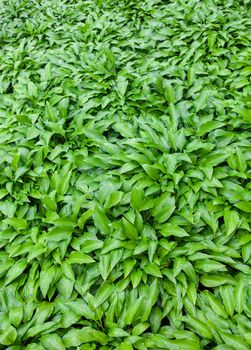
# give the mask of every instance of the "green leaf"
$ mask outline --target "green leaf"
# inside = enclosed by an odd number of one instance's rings
[[[12,326],[8,326],[7,329],[2,332],[1,331],[0,338],[0,344],[8,346],[8,345],[12,345],[15,341],[17,337],[17,333],[16,329]]]
[[[226,208],[224,211],[224,219],[226,227],[226,233],[229,235],[236,230],[236,229],[239,225],[240,221],[238,212],[237,212],[233,210],[228,209],[230,208]]]
[[[71,264],[87,264],[95,262],[95,260],[93,258],[86,254],[82,252],[80,252],[74,251],[76,252],[71,252],[68,258],[68,262]]]
[[[144,267],[144,270],[146,273],[156,277],[162,277],[159,267],[154,263],[152,262],[148,264]]]
[[[117,92],[119,97],[122,98],[125,96],[128,85],[128,81],[124,76],[120,75],[118,75],[117,84]]]
[[[115,191],[114,193],[113,191],[107,199],[104,205],[104,208],[108,209],[113,207],[120,203],[120,200],[121,202],[123,196],[123,192],[119,191]]]
[[[195,317],[187,316],[188,317],[184,317],[184,321],[190,325],[201,337],[206,338],[212,339],[212,334],[209,327],[208,328],[207,324],[196,318]]]
[[[206,287],[216,287],[229,283],[229,282],[232,283],[234,282],[234,279],[228,276],[207,275],[206,275],[202,275],[204,276],[201,276],[200,280],[203,286],[204,285]]]
[[[166,81],[164,89],[165,95],[166,100],[170,103],[175,103],[176,97],[175,91],[174,88],[171,83],[167,82]]]
[[[12,307],[9,312],[9,319],[12,324],[14,327],[18,327],[20,324],[23,318],[23,307],[21,306],[15,306],[17,307]]]
[[[133,270],[131,273],[131,280],[133,288],[136,288],[139,284],[142,278],[142,271],[140,270]]]
[[[0,210],[5,216],[9,217],[13,217],[15,213],[16,209],[16,205],[13,203],[7,200],[5,201],[1,201],[0,204]]]
[[[56,227],[47,232],[46,237],[47,241],[53,241],[57,242],[69,239],[71,236],[72,232],[72,228],[71,227],[63,226],[59,226],[61,227]]]
[[[115,327],[113,326],[109,331],[108,335],[113,338],[128,337],[129,335],[129,333],[128,333],[122,329],[117,327]]]
[[[137,240],[138,236],[138,234],[137,230],[127,219],[123,217],[122,219],[125,235],[129,238],[133,240]]]
[[[208,292],[204,293],[206,294],[207,300],[208,300],[211,307],[214,312],[218,315],[224,318],[227,318],[228,316],[223,305],[210,293]]]
[[[251,203],[246,201],[240,201],[236,203],[233,205],[242,211],[249,213],[251,213]]]
[[[220,288],[220,292],[224,306],[227,312],[230,316],[233,316],[235,307],[234,289],[233,286],[229,285],[231,286],[221,286]]]
[[[133,350],[133,345],[132,347],[131,343],[127,342],[124,342],[120,343],[120,344],[118,348],[118,350]]]
[[[160,171],[158,169],[151,165],[145,164],[141,166],[144,168],[144,169],[147,175],[154,180],[158,180],[159,178]]]
[[[10,218],[3,220],[3,222],[11,226],[16,230],[22,230],[26,228],[27,226],[27,221],[25,219],[21,218],[11,217],[13,218]]]
[[[67,332],[63,337],[63,342],[66,348],[71,347],[76,347],[84,343],[94,342],[103,345],[107,344],[108,338],[105,334],[92,328],[88,326],[86,327],[81,328],[83,329],[72,329]]]
[[[134,187],[131,193],[131,204],[132,208],[140,210],[143,206],[144,198],[145,197],[143,189],[139,187]]]
[[[42,294],[44,298],[45,298],[47,294],[51,284],[55,275],[55,269],[53,266],[47,269],[42,270],[40,274],[40,279],[39,283]]]
[[[0,12],[0,233],[0,349],[19,350],[77,349],[82,350],[154,350],[245,349],[251,345],[250,299],[251,219],[251,151],[250,142],[251,128],[250,1],[170,1],[148,0],[144,2],[133,0],[117,2],[113,0],[63,1],[12,1],[1,1]]]
[[[180,226],[168,223],[160,226],[160,232],[166,237],[172,236],[181,237],[186,237],[190,235],[182,228]]]
[[[246,343],[244,339],[239,336],[234,334],[230,334],[222,332],[220,334],[223,340],[226,344],[231,346],[235,349],[244,350],[248,350],[249,348],[248,344]]]
[[[102,234],[107,234],[107,236],[110,232],[110,223],[106,215],[104,210],[99,208],[98,206],[95,206],[93,216],[94,223],[96,227],[100,232]]]
[[[227,271],[226,267],[222,263],[209,259],[204,259],[195,262],[195,269],[201,271],[208,273],[208,272]]]
[[[27,260],[25,259],[20,259],[9,269],[7,274],[6,277],[5,281],[5,285],[7,285],[17,278],[23,273],[27,266]]]
[[[58,335],[54,333],[55,334],[51,334],[43,335],[40,339],[40,340],[44,347],[49,350],[64,350],[66,349],[61,339]]]
[[[148,327],[149,329],[150,324],[146,322],[144,323],[139,323],[135,326],[134,327],[132,330],[132,335],[134,335],[138,336],[143,333],[144,333],[144,332]]]
[[[97,292],[95,296],[95,306],[96,308],[100,305],[104,303],[110,296],[114,290],[114,285],[108,282],[104,282],[100,287]]]
[[[209,94],[208,90],[206,90],[202,91],[199,95],[198,98],[196,98],[194,103],[195,105],[196,112],[200,112],[198,111],[205,109],[208,103],[208,100]]]
[[[222,128],[225,124],[219,121],[209,121],[207,122],[202,124],[199,128],[197,132],[198,136],[201,136],[216,129]]]
[[[246,285],[244,281],[240,280],[236,285],[234,291],[235,308],[236,312],[240,314],[243,312],[246,302]]]

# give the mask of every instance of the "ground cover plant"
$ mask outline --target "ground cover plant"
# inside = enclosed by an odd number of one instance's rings
[[[148,0],[144,1],[52,0],[0,0],[0,349],[17,350],[62,350],[67,349],[90,350],[140,350],[155,349],[188,350],[210,349],[221,350],[249,350],[251,345],[251,236],[250,232],[251,218],[251,83],[251,16],[250,1]]]

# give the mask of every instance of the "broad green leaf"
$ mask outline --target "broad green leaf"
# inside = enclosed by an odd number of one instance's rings
[[[71,264],[86,264],[93,263],[95,260],[90,256],[82,252],[74,251],[76,252],[71,252],[68,258],[68,262]]]
[[[166,237],[172,236],[181,237],[185,237],[190,235],[182,228],[180,226],[168,223],[160,226],[160,232]]]
[[[53,266],[47,269],[42,270],[40,274],[40,282],[39,280],[40,287],[43,297],[46,297],[47,294],[50,286],[52,282],[56,272],[54,267]]]
[[[249,347],[245,340],[239,336],[234,334],[230,334],[221,332],[220,334],[223,340],[226,344],[231,346],[236,349],[244,350],[248,350],[249,348]]]
[[[226,310],[230,316],[233,316],[235,307],[234,289],[233,286],[229,285],[231,286],[221,286],[220,288],[220,292],[224,306]]]
[[[13,217],[11,218],[6,219],[2,222],[6,222],[5,223],[14,227],[14,229],[18,230],[22,230],[26,228],[27,226],[27,221],[25,220],[26,219]]]
[[[226,275],[219,276],[215,275],[205,275],[201,276],[200,280],[202,284],[203,285],[207,287],[215,287],[223,285],[229,283],[234,283],[234,279]]]
[[[236,203],[233,205],[242,211],[249,213],[251,213],[251,206],[250,202],[246,201],[240,201]]]
[[[109,234],[110,232],[110,223],[103,209],[101,209],[97,206],[95,206],[93,215],[94,223],[97,228],[100,232],[102,234]]]
[[[119,191],[115,191],[114,193],[113,191],[107,199],[104,205],[105,208],[108,209],[115,206],[120,203],[120,200],[121,202],[123,196],[123,192]]]
[[[84,343],[94,342],[103,345],[107,344],[108,338],[103,332],[99,331],[96,330],[88,326],[86,327],[81,328],[83,329],[78,329],[74,328],[70,330],[64,335],[62,339],[64,344],[66,348],[69,347],[76,347]]]
[[[12,307],[9,312],[9,319],[12,324],[14,327],[18,327],[20,324],[23,318],[23,307],[21,306],[15,306],[17,307]]]
[[[131,204],[132,208],[140,210],[142,208],[144,200],[144,193],[143,189],[138,187],[134,187],[131,193]]]
[[[162,277],[159,267],[154,263],[152,262],[148,264],[144,267],[144,270],[146,273],[156,277]]]
[[[5,285],[9,284],[10,283],[17,278],[23,273],[27,266],[27,260],[25,259],[20,259],[9,269],[7,275],[6,273]]]
[[[192,328],[193,329],[202,337],[203,337],[207,338],[212,339],[212,334],[209,327],[208,328],[207,324],[196,318],[194,317],[188,316],[184,318],[184,321],[189,324]]]
[[[223,123],[219,121],[209,121],[207,122],[202,124],[198,130],[197,132],[198,136],[200,136],[204,135],[204,134],[216,129],[220,128],[224,126],[224,123]]]
[[[17,333],[16,329],[12,326],[10,326],[12,325],[8,326],[6,330],[2,331],[0,335],[0,344],[2,345],[6,345],[6,346],[10,345],[14,343],[17,337]]]
[[[69,239],[70,238],[72,233],[72,228],[70,227],[64,226],[60,226],[52,229],[46,233],[46,239],[49,241],[55,241],[57,242]]]
[[[137,230],[127,219],[123,217],[123,219],[122,219],[125,235],[127,237],[133,240],[137,240],[138,236],[138,234]]]
[[[204,260],[200,260],[196,261],[194,267],[195,265],[196,270],[205,272],[207,273],[212,272],[223,271],[227,271],[226,266],[221,263],[211,259],[202,259]]]
[[[58,335],[54,333],[55,334],[51,334],[43,335],[40,339],[40,340],[44,347],[49,350],[65,350],[65,347],[61,339]]]
[[[234,291],[235,308],[236,312],[240,314],[242,313],[246,303],[246,285],[244,281],[240,280],[236,285]]]
[[[108,282],[104,282],[99,288],[95,296],[95,307],[97,307],[105,302],[110,296],[114,290],[114,286]]]
[[[240,222],[239,216],[238,212],[234,210],[229,210],[231,209],[227,208],[224,211],[224,219],[226,227],[226,233],[229,234],[230,234],[235,231],[235,230],[238,226]]]
[[[128,84],[128,80],[123,76],[122,75],[118,75],[117,90],[118,95],[121,99],[122,98],[125,96]]]

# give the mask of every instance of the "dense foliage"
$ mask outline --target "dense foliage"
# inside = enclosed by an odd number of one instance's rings
[[[193,350],[205,349],[226,350],[249,350],[251,343],[251,182],[251,14],[250,1],[184,0],[109,1],[87,0],[0,0],[0,349],[16,350],[113,349],[119,350],[148,349]]]

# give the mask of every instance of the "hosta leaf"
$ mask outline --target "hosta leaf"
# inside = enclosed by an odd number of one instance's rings
[[[104,207],[109,209],[109,208],[113,207],[118,204],[121,200],[123,196],[123,192],[119,191],[114,191],[116,192],[112,192],[109,197],[106,201],[104,205]]]
[[[235,230],[238,226],[240,222],[239,221],[239,216],[237,211],[231,210],[227,208],[224,212],[224,219],[226,227],[226,230],[227,234],[230,234],[235,231]]]
[[[106,301],[110,296],[114,290],[114,286],[108,282],[104,282],[100,287],[97,292],[95,296],[95,307],[97,307]]]
[[[0,210],[5,216],[9,217],[13,217],[15,213],[16,209],[16,205],[15,204],[11,202],[6,200],[7,201],[1,201],[0,204]]]
[[[41,337],[40,340],[44,347],[49,350],[53,349],[64,350],[65,348],[65,347],[60,337],[56,334],[49,334]]]
[[[231,286],[221,286],[220,288],[220,292],[222,299],[224,305],[226,310],[230,316],[233,316],[235,307],[234,289],[233,286],[229,285]]]
[[[138,234],[137,230],[127,219],[123,217],[123,219],[122,220],[125,233],[125,235],[129,238],[133,240],[137,240],[138,236]]]
[[[241,350],[248,350],[249,347],[245,340],[239,336],[234,334],[230,334],[221,332],[220,334],[224,342],[228,345],[232,346],[233,348],[237,348]]]
[[[6,285],[10,283],[22,274],[25,269],[26,269],[27,265],[27,260],[25,259],[20,259],[9,269],[7,274],[6,277],[5,283]]]
[[[154,263],[153,262],[148,264],[144,267],[144,270],[146,273],[156,277],[162,277],[159,267]]]
[[[14,327],[18,327],[21,322],[23,318],[23,307],[21,306],[11,307],[9,314],[9,319],[11,323],[12,323]]]
[[[175,91],[173,86],[168,81],[165,85],[165,89],[164,87],[165,92],[165,96],[166,100],[170,103],[174,103],[175,101]]]
[[[4,222],[9,225],[13,226],[14,229],[18,230],[22,230],[26,228],[27,226],[27,221],[25,219],[21,218],[12,217],[12,218],[5,219]]]
[[[246,285],[244,281],[239,281],[235,287],[234,292],[235,308],[236,312],[240,314],[242,313],[246,303]]]
[[[16,329],[12,326],[10,326],[0,334],[0,344],[2,345],[6,345],[6,346],[10,345],[14,343],[17,337],[17,333]]]
[[[224,318],[227,318],[227,314],[224,307],[212,294],[208,292],[209,293],[205,293],[208,301],[211,307],[217,315],[218,315]]]
[[[68,239],[71,237],[72,229],[71,227],[63,226],[59,226],[61,227],[56,227],[51,230],[47,232],[46,237],[47,240],[50,241],[56,241],[56,242]]]
[[[97,228],[101,233],[102,234],[109,234],[110,230],[109,221],[104,211],[97,206],[96,206],[94,210],[93,216],[94,222],[94,223]]]
[[[167,237],[169,236],[184,237],[189,236],[189,235],[184,229],[177,225],[167,223],[160,226],[160,231],[163,235]]]
[[[121,350],[133,350],[133,345],[132,347],[131,343],[127,342],[124,342],[120,343],[120,344],[118,349]]]
[[[246,201],[240,201],[236,203],[233,205],[242,211],[249,213],[251,213],[251,206],[250,202]]]
[[[128,81],[124,76],[120,75],[118,76],[117,91],[117,92],[120,98],[123,98],[126,92],[128,84]]]
[[[159,172],[160,173],[158,169],[151,165],[145,164],[143,165],[142,165],[147,175],[154,180],[158,180],[159,176]]]
[[[207,90],[203,90],[205,91],[202,91],[196,99],[194,103],[195,103],[195,107],[196,111],[197,112],[203,109],[207,106],[209,93]]]
[[[131,196],[131,204],[132,208],[141,210],[140,209],[142,208],[144,200],[144,192],[142,188],[136,187],[132,189]]]
[[[211,339],[212,338],[212,334],[209,327],[208,327],[206,323],[203,322],[196,318],[192,317],[185,317],[184,321],[190,325],[200,336]]]
[[[205,273],[216,271],[214,272],[221,271],[225,271],[227,270],[225,266],[219,262],[212,260],[208,259],[204,259],[195,262],[195,268],[200,271],[207,272]]]
[[[64,335],[63,339],[62,339],[65,346],[65,347],[69,347],[78,346],[84,343],[95,342],[104,345],[107,343],[108,337],[103,333],[92,328],[87,326],[88,327],[84,327],[81,329],[72,329],[67,333]]]
[[[234,283],[234,279],[228,276],[207,275],[203,275],[200,280],[203,285],[207,287],[215,287],[220,286],[226,284],[230,282],[230,283]]]
[[[40,288],[42,293],[45,298],[46,296],[53,279],[55,275],[55,270],[53,266],[49,268],[41,271],[40,278]]]
[[[198,136],[200,136],[204,135],[204,134],[216,129],[220,128],[225,125],[224,124],[224,123],[217,121],[208,121],[210,122],[203,123],[200,127],[197,132]]]
[[[90,256],[82,252],[72,252],[69,256],[68,258],[68,262],[71,264],[86,264],[93,263],[95,260]]]
[[[136,288],[139,284],[142,278],[142,271],[140,270],[133,270],[131,273],[131,280],[133,288]]]

